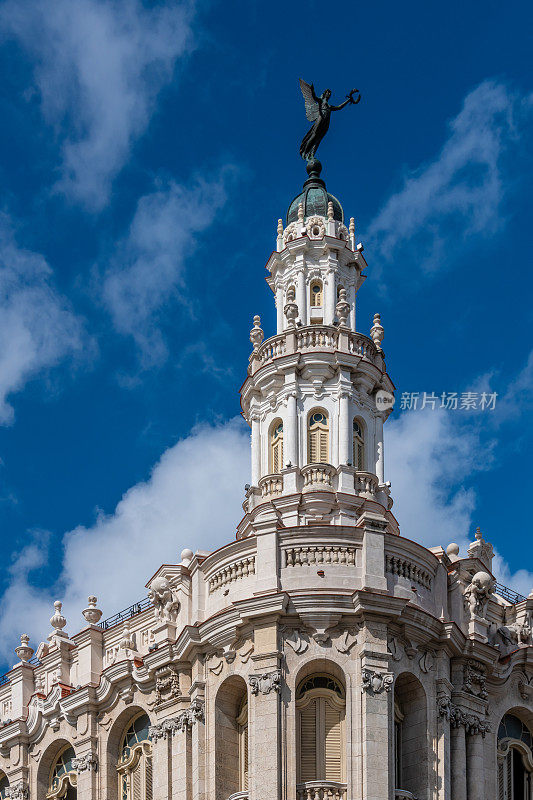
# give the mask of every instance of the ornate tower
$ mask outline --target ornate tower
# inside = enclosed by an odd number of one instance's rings
[[[246,379],[240,391],[243,413],[251,428],[251,485],[246,489],[245,514],[237,535],[242,538],[256,531],[256,525],[274,516],[284,526],[292,527],[312,524],[357,525],[365,511],[381,518],[389,532],[398,533],[397,523],[391,512],[392,502],[384,473],[383,425],[392,408],[394,387],[386,371],[385,359],[381,344],[384,332],[377,314],[369,336],[356,332],[357,294],[366,277],[362,244],[356,244],[354,218],[345,226],[342,205],[326,189],[319,161],[313,160],[307,164],[308,177],[301,192],[289,205],[285,227],[279,219],[276,250],[267,261],[268,283],[274,293],[277,312],[277,334],[263,341],[260,318],[256,315],[250,337],[253,347]]]

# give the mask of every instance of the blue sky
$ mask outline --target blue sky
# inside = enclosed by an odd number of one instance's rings
[[[336,117],[319,153],[329,190],[339,197],[364,243],[369,276],[359,296],[358,329],[368,333],[374,312],[382,312],[388,368],[399,392],[498,392],[495,411],[395,411],[388,423],[387,464],[402,534],[428,544],[466,543],[477,524],[498,551],[498,576],[526,594],[533,585],[527,499],[531,496],[531,260],[529,239],[531,154],[530,5],[523,3],[458,3],[339,2],[335,5],[240,2],[150,3],[137,0],[4,0],[0,5],[1,126],[0,131],[0,392],[1,656],[8,659],[24,626],[35,640],[45,637],[53,599],[64,599],[69,631],[81,626],[79,612],[88,594],[97,593],[106,616],[144,595],[144,583],[161,562],[175,560],[183,547],[210,549],[233,538],[248,472],[248,434],[239,419],[238,388],[246,372],[252,315],[260,312],[267,336],[274,332],[274,306],[263,267],[275,243],[276,224],[306,177],[297,146],[307,127],[297,78],[332,87],[335,102],[357,85],[364,100]]]

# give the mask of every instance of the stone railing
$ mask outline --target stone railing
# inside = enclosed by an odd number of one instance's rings
[[[209,591],[212,592],[232,582],[255,574],[255,556],[249,556],[226,566],[214,574],[209,580]]]
[[[297,545],[283,550],[283,567],[294,567],[303,565],[326,564],[331,564],[335,563],[355,566],[356,562],[356,548],[352,547],[336,545]]]
[[[336,349],[338,342],[339,332],[334,328],[327,326],[322,326],[315,325],[304,328],[298,329],[296,335],[296,346],[298,351],[321,349]]]
[[[301,468],[301,474],[304,480],[304,489],[323,487],[332,487],[332,481],[333,477],[336,473],[336,469],[331,464],[323,463],[317,463],[313,464],[310,464]]]
[[[386,572],[390,574],[400,576],[418,584],[424,588],[430,590],[431,588],[432,578],[431,574],[414,563],[407,558],[386,553]]]
[[[265,364],[275,358],[285,355],[286,351],[286,338],[284,333],[270,338],[260,346],[257,352],[257,357],[262,364]]]
[[[258,486],[262,497],[266,497],[280,495],[283,490],[283,477],[278,474],[270,474],[262,477],[258,482]]]
[[[250,356],[253,371],[277,358],[297,352],[323,351],[332,351],[337,350],[350,353],[377,365],[381,368],[381,354],[371,339],[363,334],[357,333],[345,328],[339,328],[335,326],[314,324],[308,326],[289,329],[264,341],[257,350],[252,352]]]
[[[354,487],[357,494],[369,494],[374,495],[378,488],[378,479],[376,475],[372,473],[360,471],[357,471],[354,476]]]
[[[346,784],[337,782],[336,781],[310,781],[303,783],[297,784],[296,789],[297,800],[343,800],[346,796]]]
[[[244,790],[244,791],[235,792],[229,796],[228,800],[248,800],[249,794],[248,790]]]
[[[405,790],[399,789],[395,789],[395,800],[416,800],[415,796],[410,792]]]

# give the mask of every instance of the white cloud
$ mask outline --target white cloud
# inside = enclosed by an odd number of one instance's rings
[[[428,271],[440,268],[450,260],[450,255],[475,235],[491,236],[502,224],[502,206],[509,180],[503,161],[511,145],[516,148],[516,143],[522,134],[530,99],[522,97],[501,82],[485,81],[467,95],[460,112],[449,124],[450,134],[443,147],[434,160],[408,173],[400,190],[388,199],[367,230],[368,242],[376,256],[377,263],[396,260],[404,253],[403,248],[409,243],[409,251],[405,251],[413,268]]]
[[[10,659],[23,624],[35,644],[47,633],[53,600],[62,598],[68,623],[67,630],[73,633],[80,628],[83,621],[80,615],[89,594],[95,593],[106,616],[142,598],[145,593],[144,584],[162,563],[176,563],[183,548],[214,549],[232,540],[241,517],[245,483],[249,475],[249,431],[241,419],[237,418],[225,425],[199,427],[164,453],[147,481],[137,484],[125,494],[111,515],[100,514],[91,528],[80,527],[66,534],[63,542],[64,550],[55,547],[49,558],[56,558],[63,551],[62,561],[57,564],[58,580],[54,587],[40,590],[32,586],[31,572],[47,562],[48,535],[35,534],[32,542],[24,549],[10,568],[11,582],[0,604],[0,654]]]
[[[215,213],[225,203],[225,184],[234,171],[228,166],[212,181],[196,180],[187,187],[171,182],[152,193],[140,198],[128,234],[117,246],[104,277],[103,296],[117,330],[134,338],[143,355],[145,363],[161,361],[166,356],[166,346],[157,324],[157,313],[169,300],[169,296],[178,295],[182,287],[186,260],[193,253],[197,234],[207,228],[212,223]],[[182,291],[181,299],[186,300]]]
[[[69,303],[55,289],[52,282],[52,271],[42,255],[18,247],[8,216],[0,213],[0,424],[9,424],[13,420],[14,412],[8,398],[23,387],[27,381],[41,372],[57,365],[64,359],[80,350],[83,344],[83,334],[82,325],[71,309]]]
[[[57,187],[92,210],[100,210],[107,201],[113,179],[127,161],[132,144],[147,128],[159,92],[172,78],[176,61],[191,45],[189,3],[172,3],[145,8],[139,0],[6,0],[0,10],[0,29],[19,40],[35,62],[35,80],[40,94],[44,119],[55,128],[62,150],[62,177]]]

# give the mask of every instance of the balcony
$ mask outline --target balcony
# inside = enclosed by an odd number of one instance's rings
[[[303,492],[322,488],[331,489],[333,484],[333,478],[337,472],[336,468],[327,463],[313,463],[301,468],[301,474],[303,478]]]
[[[333,781],[327,781],[310,781],[298,784],[296,788],[297,792],[297,800],[343,800],[346,796],[346,784]]]
[[[283,477],[279,474],[271,474],[262,477],[257,484],[262,498],[268,498],[281,495],[283,490]]]
[[[249,795],[248,790],[243,790],[245,791],[241,791],[233,793],[228,799],[229,800],[248,800]]]

